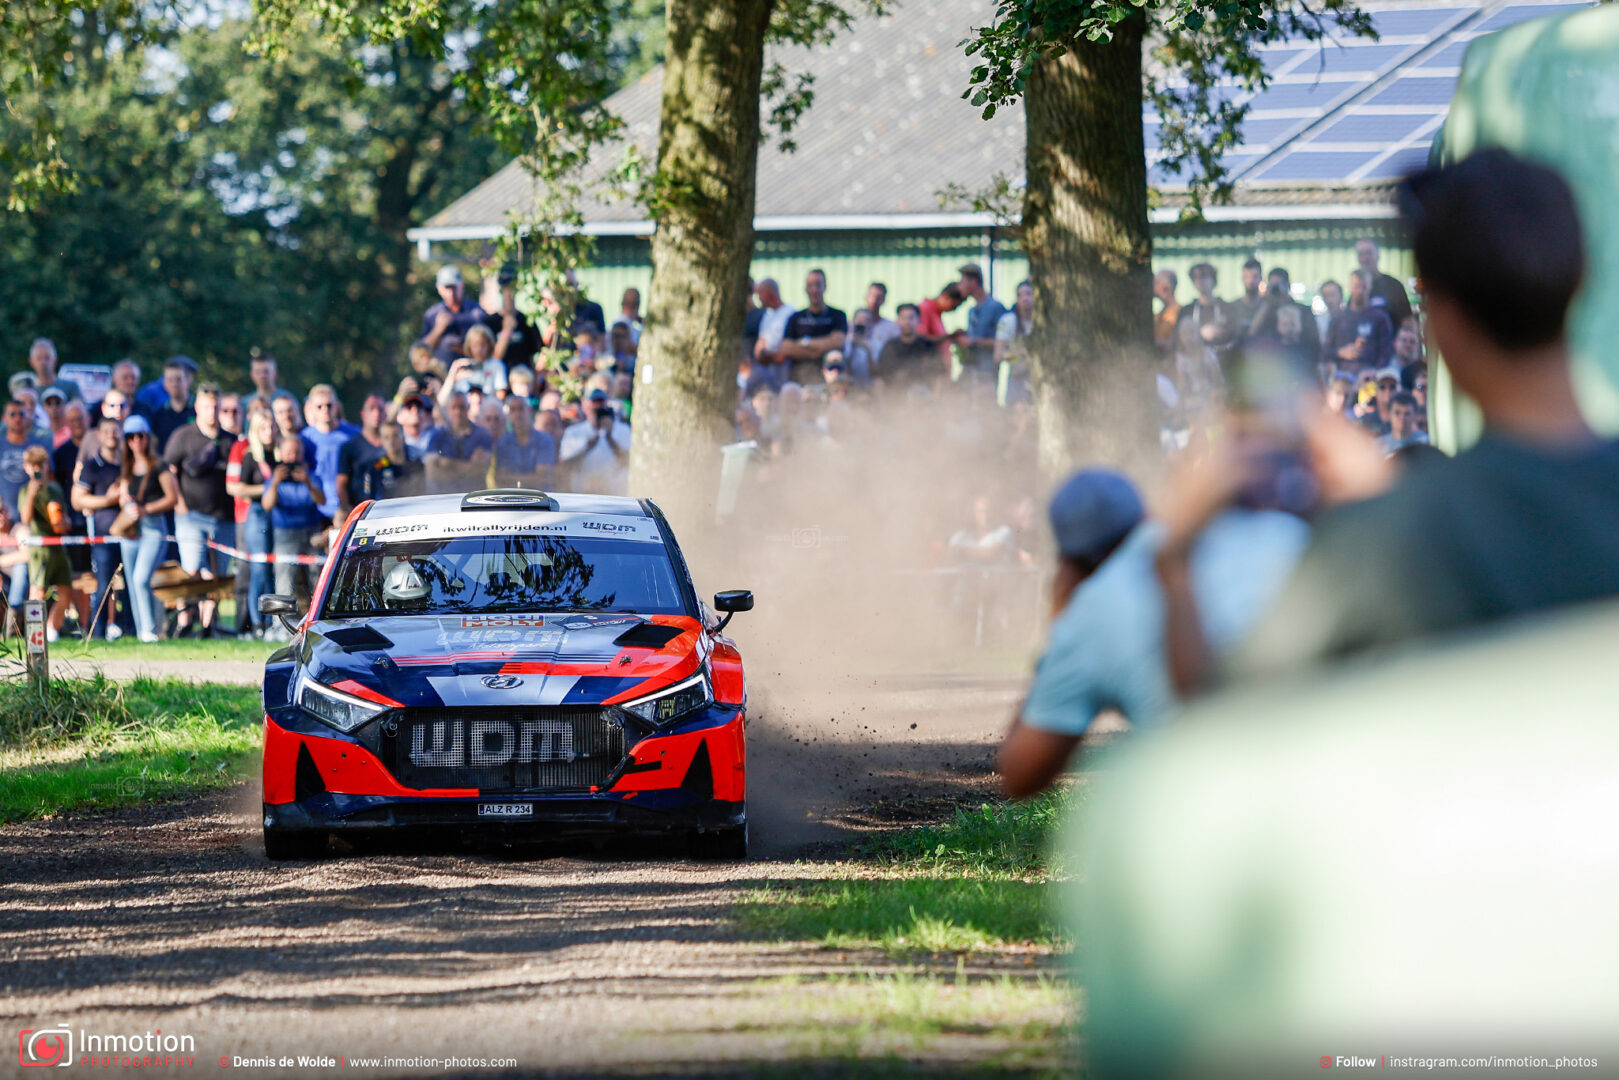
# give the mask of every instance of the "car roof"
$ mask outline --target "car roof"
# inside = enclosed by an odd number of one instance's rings
[[[380,500],[373,503],[364,516],[367,521],[449,515],[479,512],[464,508],[465,493],[449,493]],[[514,512],[537,513],[585,514],[645,518],[649,516],[641,501],[630,497],[560,492],[546,492],[555,504],[555,510],[521,510],[513,507]]]

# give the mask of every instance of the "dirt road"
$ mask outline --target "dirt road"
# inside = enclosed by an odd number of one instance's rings
[[[380,1055],[511,1059],[495,1073],[714,1072],[713,1063],[839,1056],[794,978],[897,969],[883,958],[743,939],[726,916],[740,897],[763,883],[826,875],[838,842],[876,825],[923,818],[989,790],[989,750],[1017,691],[1006,681],[917,679],[761,693],[753,708],[750,806],[757,858],[732,866],[697,865],[655,850],[384,854],[309,864],[270,864],[258,838],[256,784],[183,804],[5,828],[0,836],[0,1011],[14,1030],[66,1022],[79,1032],[162,1032],[194,1036],[197,1067],[174,1072],[214,1071],[220,1058],[328,1054],[359,1074],[444,1076],[446,1069],[357,1066],[354,1059]],[[945,1073],[999,1047],[967,1031],[899,1054]],[[999,957],[966,969],[1013,965],[1020,975],[1049,965]],[[449,1073],[491,1074],[472,1066]]]

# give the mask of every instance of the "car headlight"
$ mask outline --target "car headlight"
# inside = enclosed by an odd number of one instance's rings
[[[302,681],[298,703],[302,709],[341,732],[350,733],[389,708],[342,692],[307,678]]]
[[[619,707],[657,726],[670,723],[708,706],[713,700],[706,671],[702,671],[682,682],[631,702],[621,704]]]

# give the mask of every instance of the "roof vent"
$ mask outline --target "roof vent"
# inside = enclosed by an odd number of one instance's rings
[[[538,490],[518,488],[504,488],[472,492],[465,495],[461,504],[461,510],[526,510],[555,512],[558,508],[555,499],[547,493]]]

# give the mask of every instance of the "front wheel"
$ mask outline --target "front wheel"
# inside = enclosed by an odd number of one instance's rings
[[[742,825],[703,832],[692,832],[689,841],[689,849],[692,858],[704,861],[744,861],[748,852],[748,829],[745,821]]]
[[[319,859],[325,854],[327,847],[327,835],[318,831],[292,831],[268,827],[263,830],[266,855],[271,861],[305,860]]]

